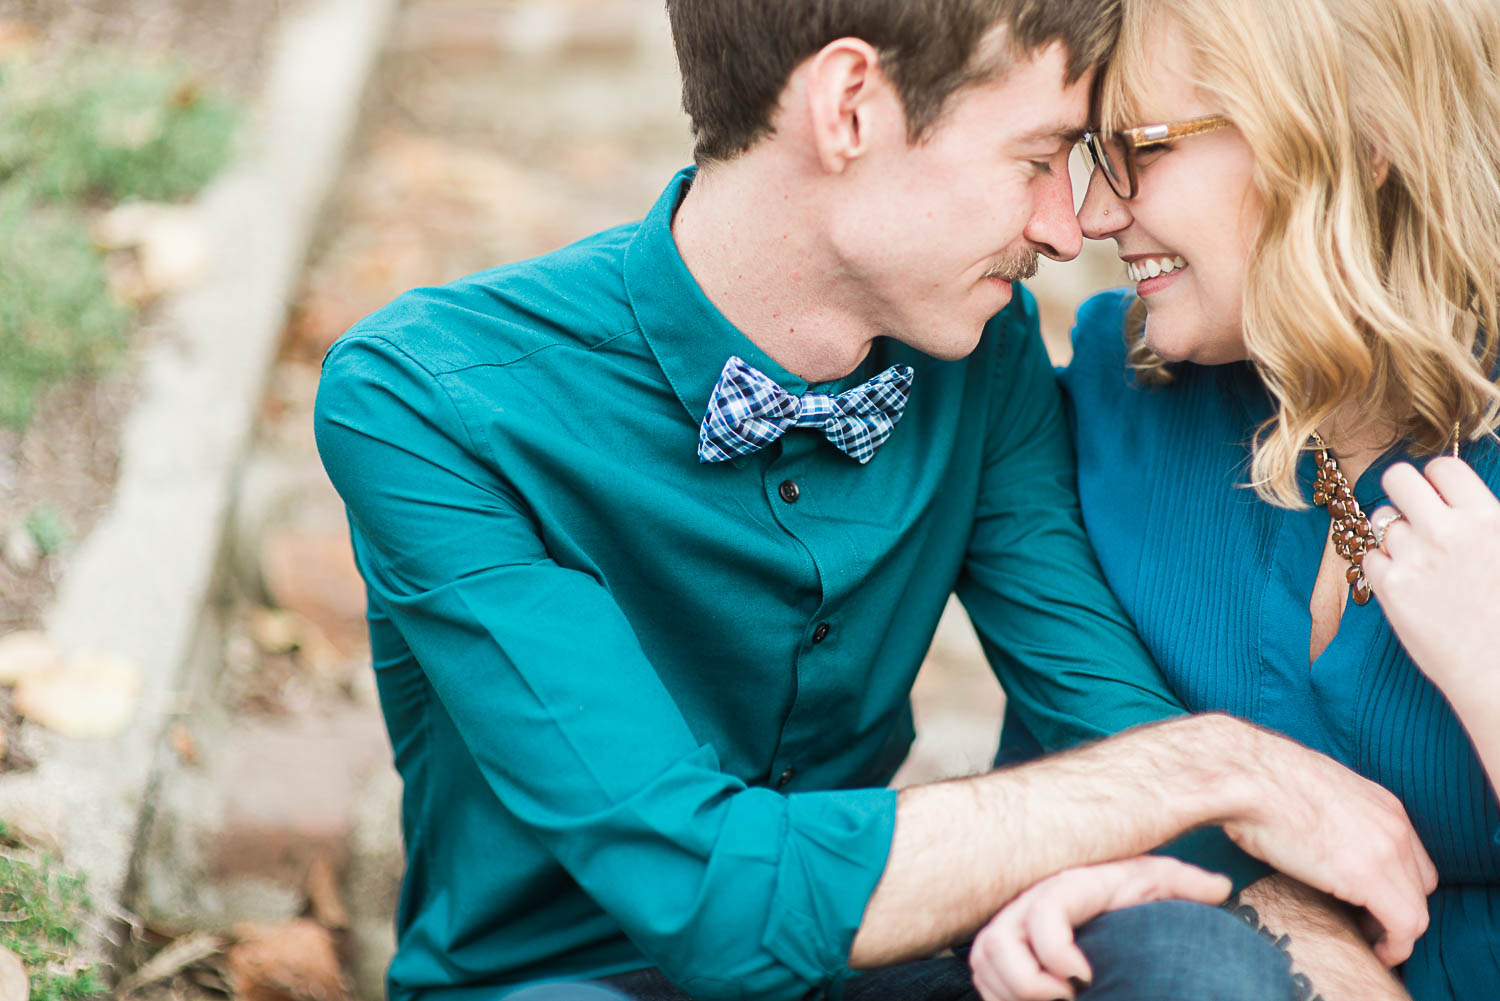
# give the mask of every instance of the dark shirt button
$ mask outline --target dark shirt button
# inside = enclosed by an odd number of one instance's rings
[[[800,495],[800,491],[796,483],[790,479],[782,482],[779,487],[778,491],[781,498],[787,503],[796,503]]]
[[[831,629],[830,625],[826,622],[822,622],[816,626],[811,638],[813,644],[819,644],[827,637]]]
[[[795,773],[795,769],[789,767],[781,773],[777,781],[777,788],[783,788],[790,783]]]

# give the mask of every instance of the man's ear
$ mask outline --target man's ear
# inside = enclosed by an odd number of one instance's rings
[[[874,125],[887,123],[878,120],[888,112],[878,98],[891,87],[880,67],[878,53],[869,43],[857,38],[842,38],[829,43],[808,61],[806,94],[809,120],[816,155],[823,168],[830,173],[843,173],[849,163],[868,152]]]

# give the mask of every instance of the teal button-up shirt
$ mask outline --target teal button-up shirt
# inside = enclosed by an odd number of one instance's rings
[[[1181,711],[1105,585],[1079,521],[1068,430],[1029,294],[1020,288],[968,359],[943,363],[885,338],[846,380],[810,387],[753,345],[710,305],[675,250],[670,221],[693,172],[678,175],[643,222],[614,229],[547,256],[405,295],[358,324],[328,352],[317,404],[317,440],[328,473],[347,505],[358,564],[367,582],[373,659],[397,766],[406,782],[402,821],[408,859],[390,996],[493,999],[500,988],[543,980],[600,976],[653,964],[700,998],[793,998],[836,983],[890,847],[897,794],[884,788],[914,737],[908,695],[948,596],[957,590],[1012,701],[1044,745],[1059,746]],[[839,392],[898,362],[916,370],[909,406],[890,440],[862,467],[812,431],[795,430],[759,454],[710,465],[696,458],[697,432],[718,373],[735,353],[794,392]]]

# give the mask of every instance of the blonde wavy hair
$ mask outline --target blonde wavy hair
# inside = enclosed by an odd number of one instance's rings
[[[1264,204],[1263,224],[1246,267],[1242,326],[1249,356],[1275,399],[1276,414],[1258,429],[1252,445],[1251,483],[1264,500],[1286,507],[1306,507],[1296,479],[1297,460],[1315,428],[1346,401],[1366,400],[1416,454],[1435,454],[1453,441],[1455,424],[1465,440],[1493,433],[1500,422],[1497,297],[1500,293],[1500,3],[1495,0],[1125,0],[1121,41],[1101,82],[1099,112],[1105,131],[1138,125],[1135,114],[1166,24],[1176,24],[1193,53],[1197,87],[1241,130],[1255,157],[1253,181]],[[1170,381],[1171,368],[1144,345],[1144,311],[1137,300],[1127,334],[1138,379],[1149,384]],[[1383,184],[1373,183],[1382,156],[1390,167]]]

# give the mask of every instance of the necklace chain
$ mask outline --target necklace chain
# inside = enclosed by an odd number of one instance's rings
[[[1351,597],[1357,605],[1365,605],[1371,597],[1371,590],[1363,575],[1362,564],[1365,554],[1377,544],[1368,519],[1353,494],[1353,489],[1321,436],[1315,430],[1312,436],[1316,451],[1317,478],[1314,485],[1313,505],[1328,507],[1331,519],[1330,535],[1337,552],[1349,565],[1345,577],[1351,588]]]
[[[1362,566],[1365,554],[1378,545],[1368,518],[1363,511],[1337,461],[1317,431],[1312,432],[1317,470],[1313,500],[1315,506],[1327,506],[1331,519],[1330,536],[1337,552],[1349,565],[1346,571],[1346,581],[1351,588],[1351,597],[1357,605],[1365,605],[1371,597],[1371,589],[1364,576]],[[1459,453],[1460,427],[1455,423],[1452,455],[1457,457]]]

